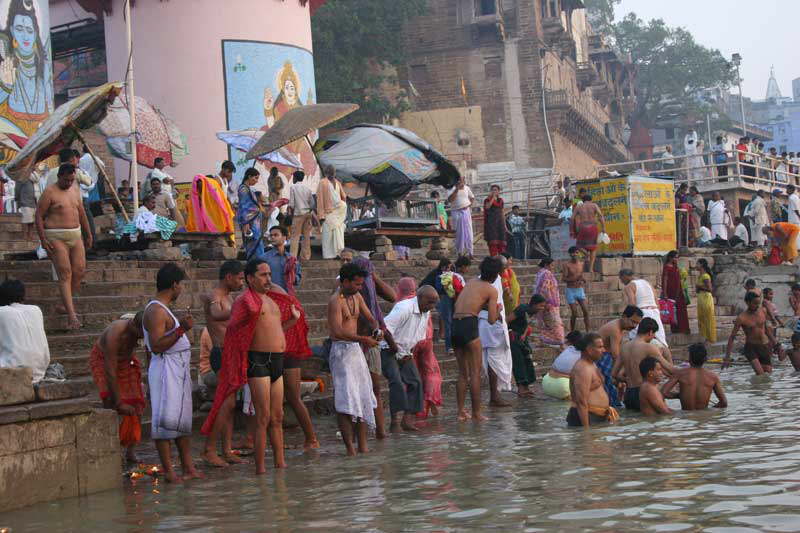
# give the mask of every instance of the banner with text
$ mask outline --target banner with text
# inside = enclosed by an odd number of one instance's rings
[[[599,246],[599,253],[614,254],[632,253],[629,204],[627,177],[604,179],[604,180],[587,184],[588,193],[592,196],[593,200],[600,208],[603,214],[607,233],[611,240],[610,244]]]
[[[635,254],[666,253],[676,248],[676,225],[673,184],[672,180],[666,180],[633,176],[628,178],[631,219],[631,228]]]

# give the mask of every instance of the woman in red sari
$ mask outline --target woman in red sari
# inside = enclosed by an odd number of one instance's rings
[[[496,256],[506,250],[506,231],[505,220],[503,212],[504,206],[504,202],[500,196],[500,188],[497,184],[490,187],[490,193],[484,201],[483,205],[484,213],[484,239],[488,244],[490,256]]]
[[[671,328],[672,333],[690,333],[690,330],[687,305],[681,281],[680,271],[678,265],[678,251],[672,251],[667,254],[665,263],[662,274],[662,296],[675,301],[677,325],[672,323]]]

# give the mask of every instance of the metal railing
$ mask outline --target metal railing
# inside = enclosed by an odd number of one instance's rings
[[[374,196],[367,196],[348,201],[348,214],[346,220],[348,229],[372,227],[380,228],[385,225],[396,226],[433,226],[439,224],[435,201],[428,199],[406,199],[398,201],[391,207],[376,203]]]

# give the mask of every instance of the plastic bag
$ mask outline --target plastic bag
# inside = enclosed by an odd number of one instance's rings
[[[661,318],[663,324],[677,325],[677,319],[675,309],[675,301],[670,299],[665,298],[661,298],[658,303],[659,305],[659,310]]]
[[[119,434],[120,442],[123,447],[128,447],[138,443],[141,439],[141,426],[138,415],[127,415],[123,417],[119,427]]]
[[[607,245],[611,243],[611,240],[608,234],[603,232],[598,235],[597,242],[599,244],[603,244]]]

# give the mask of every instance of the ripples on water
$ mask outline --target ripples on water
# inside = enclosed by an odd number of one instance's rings
[[[185,487],[159,486],[156,495],[150,482],[81,499],[42,504],[0,516],[0,526],[11,526],[14,531],[145,531],[149,530],[200,531],[458,531],[468,529],[494,529],[506,531],[607,531],[632,530],[734,532],[745,531],[800,531],[800,432],[796,431],[800,376],[780,368],[772,380],[754,378],[747,369],[741,368],[723,373],[730,404],[729,409],[677,414],[674,418],[645,419],[624,413],[620,424],[587,432],[565,428],[565,404],[548,401],[522,401],[517,409],[491,413],[492,420],[484,425],[458,424],[448,418],[431,424],[422,434],[389,439],[384,443],[370,442],[374,453],[351,460],[344,458],[342,445],[329,446],[317,456],[289,455],[290,469],[257,480],[251,477],[252,465],[211,472],[208,481],[195,481]]]

